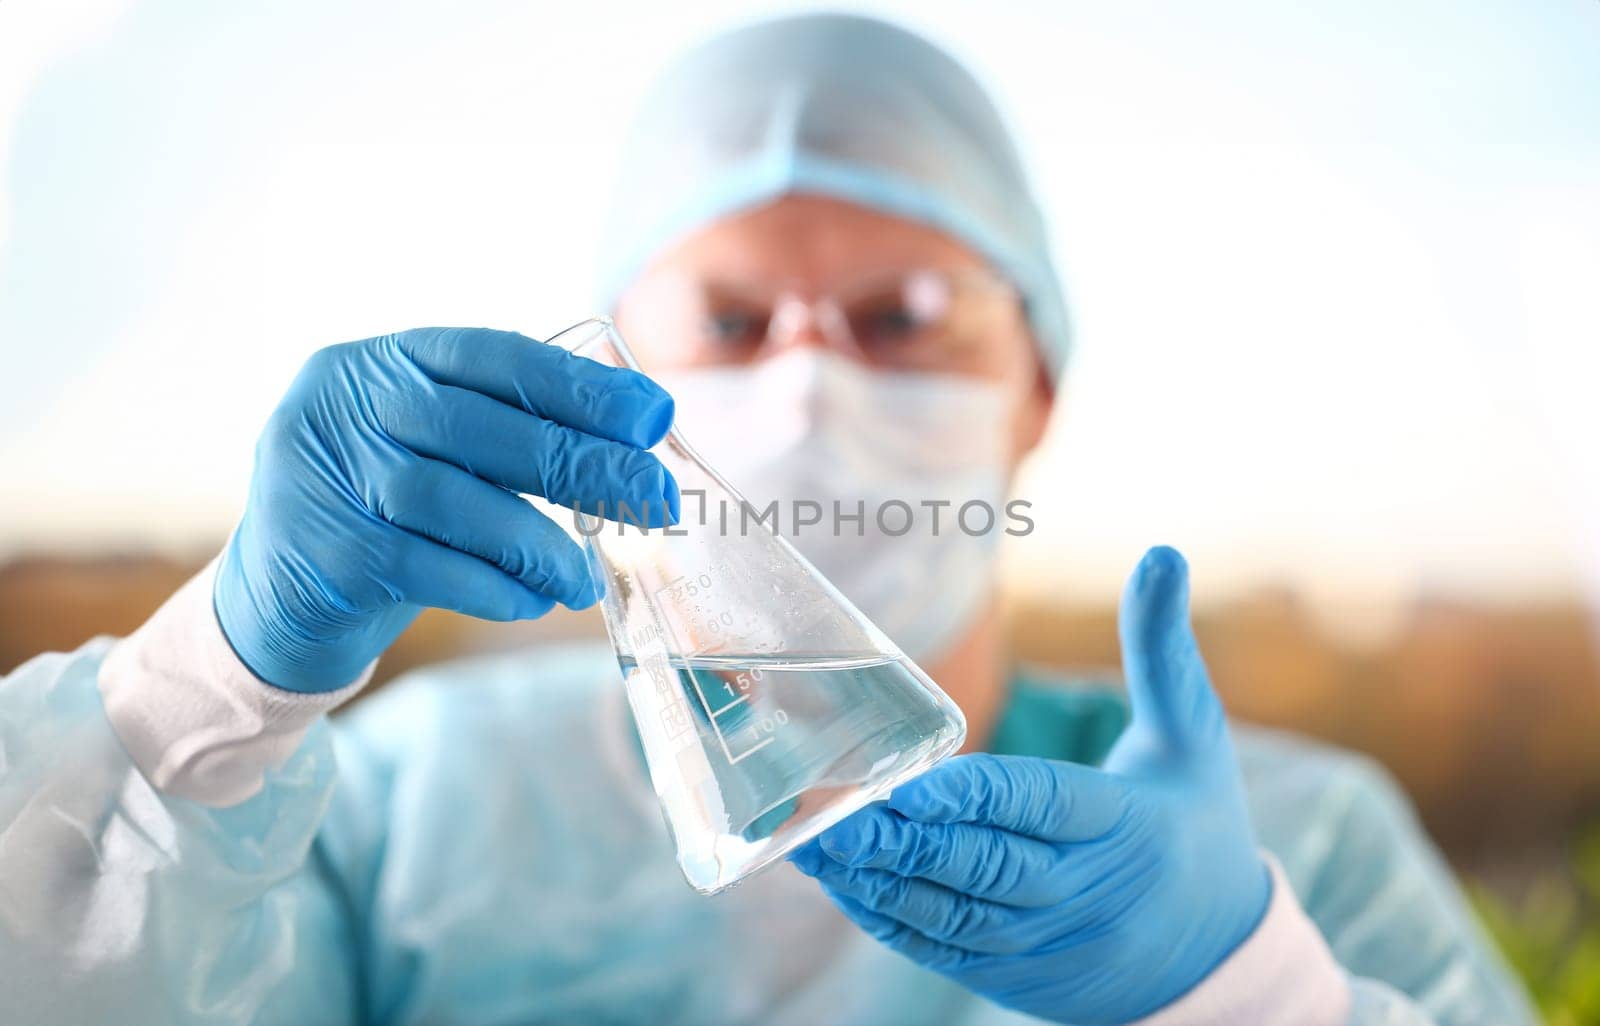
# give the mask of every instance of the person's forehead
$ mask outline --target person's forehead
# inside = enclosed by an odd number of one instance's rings
[[[964,244],[933,228],[837,199],[808,195],[789,195],[762,206],[711,222],[666,249],[652,264],[653,269],[740,280],[768,280],[824,287],[883,270],[925,267],[956,269],[984,266],[981,258]]]

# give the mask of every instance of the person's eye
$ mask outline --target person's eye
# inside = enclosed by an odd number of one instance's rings
[[[867,345],[890,345],[911,340],[925,327],[922,319],[907,305],[898,301],[886,301],[879,303],[858,307],[851,317],[852,329],[860,343]]]
[[[707,316],[705,327],[705,334],[709,342],[722,346],[746,346],[757,343],[764,332],[764,325],[757,316],[747,311],[718,311]]]

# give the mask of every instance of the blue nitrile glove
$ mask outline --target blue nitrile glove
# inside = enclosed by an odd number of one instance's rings
[[[299,692],[329,691],[351,681],[428,605],[499,621],[538,617],[558,602],[580,609],[596,599],[583,552],[560,527],[513,493],[526,492],[593,513],[626,501],[656,527],[678,516],[677,484],[648,449],[665,435],[673,418],[673,402],[661,388],[637,372],[610,368],[511,332],[461,328],[427,328],[326,348],[310,358],[271,418],[258,444],[247,509],[215,576],[214,605],[222,630],[243,662],[265,682]]]
[[[1271,880],[1253,839],[1229,732],[1188,623],[1187,567],[1176,550],[1156,547],[1144,557],[1125,591],[1119,625],[1133,720],[1101,769],[1039,758],[972,755],[955,758],[896,790],[885,805],[871,806],[839,823],[792,857],[797,866],[819,880],[845,915],[890,947],[1000,1004],[1046,1019],[1089,1026],[1128,1022],[1159,1009],[1194,987],[1252,933],[1269,903]]]

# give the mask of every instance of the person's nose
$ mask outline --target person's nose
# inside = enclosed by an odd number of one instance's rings
[[[799,297],[790,296],[782,299],[774,308],[769,326],[768,346],[775,353],[794,347],[830,348],[829,336],[814,306]]]

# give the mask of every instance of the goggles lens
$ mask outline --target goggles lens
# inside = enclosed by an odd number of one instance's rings
[[[1010,285],[987,273],[917,269],[868,277],[821,295],[805,297],[792,290],[682,276],[661,276],[634,286],[618,312],[628,334],[642,349],[678,365],[730,365],[755,361],[767,349],[810,328],[829,345],[876,367],[971,374],[983,370],[973,363],[994,331],[1003,329],[1021,315],[1019,299]]]

